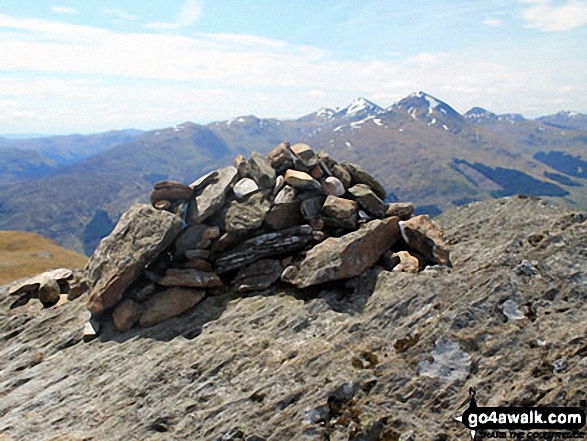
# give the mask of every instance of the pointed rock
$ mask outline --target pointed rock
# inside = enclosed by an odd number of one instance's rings
[[[88,309],[95,315],[117,304],[120,300],[124,292],[141,274],[146,266],[153,262],[157,256],[173,242],[182,228],[183,222],[178,216],[165,211],[158,211],[148,205],[136,204],[123,215],[110,235],[101,241],[86,267],[88,278],[92,286],[88,301]]]
[[[257,152],[253,152],[248,162],[248,174],[261,188],[272,189],[275,183],[276,173],[269,161],[265,156]]]
[[[401,237],[397,218],[389,218],[382,220],[373,220],[360,229],[338,238],[328,238],[308,251],[305,258],[297,265],[286,269],[282,276],[283,280],[293,284],[299,288],[303,288],[335,280],[350,278],[358,275],[376,263],[382,255],[386,251]]]

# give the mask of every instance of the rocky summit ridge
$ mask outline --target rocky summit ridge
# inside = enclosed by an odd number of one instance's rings
[[[110,237],[103,241],[84,272],[60,272],[55,285],[37,278],[34,284],[21,283],[0,289],[0,437],[12,440],[71,439],[334,440],[464,440],[470,433],[454,418],[466,408],[469,387],[475,387],[480,406],[585,406],[587,343],[585,335],[587,288],[587,214],[552,206],[536,198],[516,196],[467,205],[439,216],[437,225],[426,218],[413,217],[409,204],[386,206],[384,213],[359,201],[355,187],[378,195],[377,185],[353,165],[328,163],[329,158],[308,153],[308,146],[280,146],[268,157],[237,158],[236,165],[204,176],[189,186],[170,182],[155,184],[150,205],[134,206],[121,220]],[[311,171],[296,170],[295,161],[322,161],[331,173],[337,164],[352,177],[332,212],[325,209],[328,176],[312,177]],[[297,190],[297,221],[268,232],[256,212],[268,213],[292,195],[277,197],[287,184]],[[242,259],[280,241],[280,232],[291,238],[308,236],[304,246],[265,265],[266,256],[242,266]],[[352,275],[345,272],[365,258],[364,237],[375,236],[369,247],[382,249],[380,256]],[[330,261],[312,258],[318,248],[333,241],[340,246]],[[92,314],[101,327],[97,338],[84,343],[84,330]],[[348,204],[357,211],[355,225],[337,211]],[[61,294],[56,302],[23,301],[57,291]],[[187,277],[183,270],[213,272],[218,278]],[[310,260],[332,269],[307,276]],[[309,203],[305,193],[324,196],[320,208]],[[258,282],[277,272],[279,279],[264,285]],[[256,269],[247,277],[238,273],[250,265]],[[278,177],[282,175],[284,187],[274,195]],[[208,288],[181,285],[187,280],[192,284],[216,285]],[[213,251],[229,258],[212,260]],[[278,157],[288,166],[273,167]],[[218,205],[213,213],[205,200]],[[188,229],[201,231],[186,238]],[[116,255],[116,269],[108,258]],[[268,243],[258,237],[273,235]]]

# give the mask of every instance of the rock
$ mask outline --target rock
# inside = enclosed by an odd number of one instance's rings
[[[357,214],[358,206],[357,202],[331,195],[327,197],[321,211],[321,215],[327,225],[338,228],[351,229],[353,230],[357,228],[358,215]]]
[[[249,171],[248,169],[249,176],[262,188],[272,189],[275,183],[276,174],[275,170],[271,165],[268,159],[263,155],[257,152],[253,152],[248,162]]]
[[[142,286],[138,287],[132,291],[129,295],[130,298],[135,300],[140,303],[144,302],[156,291],[156,287],[155,283],[147,283]]]
[[[194,269],[179,269],[170,268],[166,272],[164,277],[157,282],[159,285],[168,287],[179,286],[198,288],[212,288],[222,286],[222,282],[216,273],[203,271]]]
[[[197,224],[195,225],[190,225],[180,233],[175,242],[174,249],[175,259],[181,260],[186,258],[186,251],[193,249],[198,249],[201,247],[198,245],[202,242],[204,234],[208,227],[206,224]]]
[[[296,191],[293,187],[286,185],[276,196],[274,200],[274,204],[278,205],[279,204],[285,204],[294,202],[296,197]]]
[[[345,168],[338,164],[334,164],[334,165],[330,167],[333,176],[340,180],[346,190],[348,188],[351,186],[352,178],[350,174]]]
[[[327,195],[338,196],[342,196],[345,192],[345,188],[342,182],[338,178],[331,176],[326,178],[323,185],[327,194]]]
[[[301,224],[303,220],[300,209],[300,201],[294,200],[291,202],[279,203],[270,208],[265,217],[265,222],[268,227],[274,230],[279,230]]]
[[[267,157],[271,166],[277,171],[280,172],[293,167],[293,155],[290,149],[290,144],[286,142],[280,144],[268,153]]]
[[[321,186],[319,182],[314,179],[308,174],[304,172],[290,169],[288,169],[285,174],[284,178],[286,183],[292,187],[302,190],[317,191],[321,191]]]
[[[232,202],[229,207],[226,214],[225,221],[226,231],[229,233],[235,233],[237,234],[246,233],[260,228],[271,205],[263,193],[256,193],[244,202]]]
[[[315,219],[317,218],[323,205],[325,198],[321,195],[315,196],[304,199],[301,203],[300,208],[302,215],[306,220]]]
[[[86,323],[83,329],[82,334],[82,338],[84,342],[88,342],[93,340],[97,338],[98,337],[99,327],[95,324],[90,321],[90,322]]]
[[[220,228],[217,226],[212,226],[207,228],[206,228],[202,236],[201,241],[197,244],[197,248],[201,249],[205,249],[209,248],[213,240],[220,236]]]
[[[369,214],[377,218],[381,218],[384,217],[386,210],[386,206],[382,200],[374,193],[368,185],[362,184],[357,184],[349,189],[349,192],[362,208]]]
[[[336,280],[350,278],[358,275],[376,263],[384,252],[400,239],[400,231],[397,218],[389,218],[382,220],[375,220],[368,223],[362,228],[338,238],[328,238],[308,251],[305,258],[292,270],[282,276],[285,281],[294,284],[297,288],[302,288]]]
[[[210,184],[216,181],[218,181],[219,177],[219,171],[213,171],[199,178],[188,186],[193,189],[193,194],[198,195]]]
[[[236,183],[233,189],[235,195],[238,200],[242,200],[259,189],[259,188],[255,181],[249,178],[243,178]]]
[[[234,166],[237,170],[238,174],[240,178],[245,178],[248,174],[249,170],[248,165],[248,163],[246,159],[243,155],[237,155],[234,162]]]
[[[83,275],[76,275],[70,284],[70,289],[68,295],[68,300],[72,301],[78,298],[88,291],[91,287],[90,283],[87,278]]]
[[[391,258],[396,257],[399,259],[399,263],[392,269],[395,271],[400,271],[410,273],[415,273],[419,272],[420,267],[420,263],[418,259],[410,254],[409,252],[405,251],[400,251],[396,253]]]
[[[230,166],[218,170],[217,172],[211,172],[218,174],[217,178],[211,181],[203,190],[201,194],[192,199],[188,205],[187,224],[197,224],[201,223],[213,214],[224,205],[226,198],[226,193],[231,189],[238,178],[237,168]],[[209,174],[195,182],[189,186],[196,187],[201,184],[200,180],[204,180],[212,174]]]
[[[60,288],[58,283],[54,280],[48,280],[47,282],[40,286],[38,293],[38,297],[44,307],[48,308],[58,303],[60,299]]]
[[[400,220],[406,220],[410,219],[413,215],[415,210],[413,204],[409,203],[403,203],[399,202],[397,203],[388,203],[386,211],[385,216],[388,217],[396,216],[400,218]]]
[[[284,177],[282,175],[278,175],[276,178],[276,182],[273,190],[272,195],[276,196],[284,187],[285,183]]]
[[[317,154],[313,151],[311,147],[306,144],[302,143],[298,143],[291,146],[291,150],[295,157],[294,167],[301,165],[301,169],[305,171],[311,169],[317,165],[319,159]]]
[[[185,269],[194,269],[203,271],[212,272],[213,270],[212,264],[206,260],[199,258],[195,258],[183,263],[179,265],[180,268]]]
[[[309,172],[309,173],[314,179],[318,180],[323,177],[324,172],[323,171],[319,163],[318,165],[314,166]]]
[[[386,192],[382,185],[372,176],[368,173],[359,165],[348,162],[342,162],[340,165],[347,170],[355,184],[365,184],[369,186],[378,197],[383,201],[386,197]]]
[[[217,274],[223,274],[253,263],[259,260],[270,257],[277,257],[294,253],[304,248],[311,238],[312,228],[308,225],[302,225],[274,232],[262,234],[247,240],[219,255],[213,263]]]
[[[429,215],[425,214],[414,217],[404,222],[404,226],[408,227],[413,230],[417,230],[429,238],[433,240],[436,244],[440,246],[444,246],[444,234],[441,228],[437,223],[430,219]]]
[[[86,269],[88,278],[92,286],[88,302],[88,308],[92,314],[96,315],[118,303],[126,289],[138,278],[145,267],[155,260],[157,256],[171,244],[181,230],[183,223],[179,217],[165,211],[158,211],[148,205],[136,204],[123,215],[110,235],[102,240],[87,264]]]
[[[393,252],[389,250],[385,251],[377,263],[380,266],[387,271],[391,271],[400,263],[400,259],[397,253],[393,253]]]
[[[139,320],[142,313],[142,306],[130,299],[126,299],[119,303],[114,310],[112,316],[115,327],[121,332],[125,332],[131,329]]]
[[[185,254],[187,259],[189,260],[196,259],[208,259],[211,254],[210,250],[195,249],[193,250],[187,250]]]
[[[159,201],[163,202],[168,201],[170,206],[173,201],[186,201],[191,198],[194,190],[190,186],[177,182],[167,181],[156,183],[150,197],[151,203],[155,208],[160,208],[156,205]]]
[[[189,310],[202,300],[205,296],[204,290],[196,290],[185,288],[178,288],[176,287],[157,293],[145,304],[143,313],[138,323],[144,327],[152,326],[159,323],[182,314]]]
[[[402,236],[410,248],[420,254],[424,259],[427,264],[438,264],[450,267],[453,267],[449,257],[449,252],[435,243],[435,241],[431,239],[419,230],[411,228],[405,224],[410,221],[399,221]]]
[[[69,285],[68,281],[73,278],[73,272],[68,269],[63,268],[44,272],[15,285],[8,291],[8,295],[18,297],[10,306],[11,309],[26,305],[30,299],[38,298],[45,307],[52,306],[59,301],[59,293],[69,293]]]
[[[283,269],[279,260],[266,259],[262,259],[248,266],[241,268],[234,280],[234,284],[236,292],[243,292],[267,289],[280,278]]]

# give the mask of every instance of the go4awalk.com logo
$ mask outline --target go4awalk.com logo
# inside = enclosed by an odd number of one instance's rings
[[[587,434],[578,431],[586,424],[586,416],[584,411],[577,407],[481,407],[476,404],[475,389],[470,388],[469,407],[462,414],[454,419],[461,422],[470,430],[472,439],[478,438],[541,439],[549,440],[554,439],[587,439]]]

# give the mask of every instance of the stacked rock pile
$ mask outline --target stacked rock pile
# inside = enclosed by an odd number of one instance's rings
[[[231,286],[238,292],[263,290],[280,281],[303,288],[327,282],[355,277],[371,266],[378,264],[389,270],[416,272],[428,265],[450,265],[448,252],[443,249],[442,230],[426,216],[412,217],[415,207],[406,203],[385,204],[386,191],[374,178],[358,165],[346,162],[339,163],[324,153],[318,154],[307,145],[282,143],[266,155],[253,153],[248,160],[238,155],[234,164],[207,174],[190,185],[167,181],[156,184],[151,195],[151,205],[135,205],[123,216],[110,236],[102,240],[86,269],[91,288],[87,306],[95,318],[111,310],[115,326],[123,332],[137,324],[149,326],[184,312],[221,287]]]

